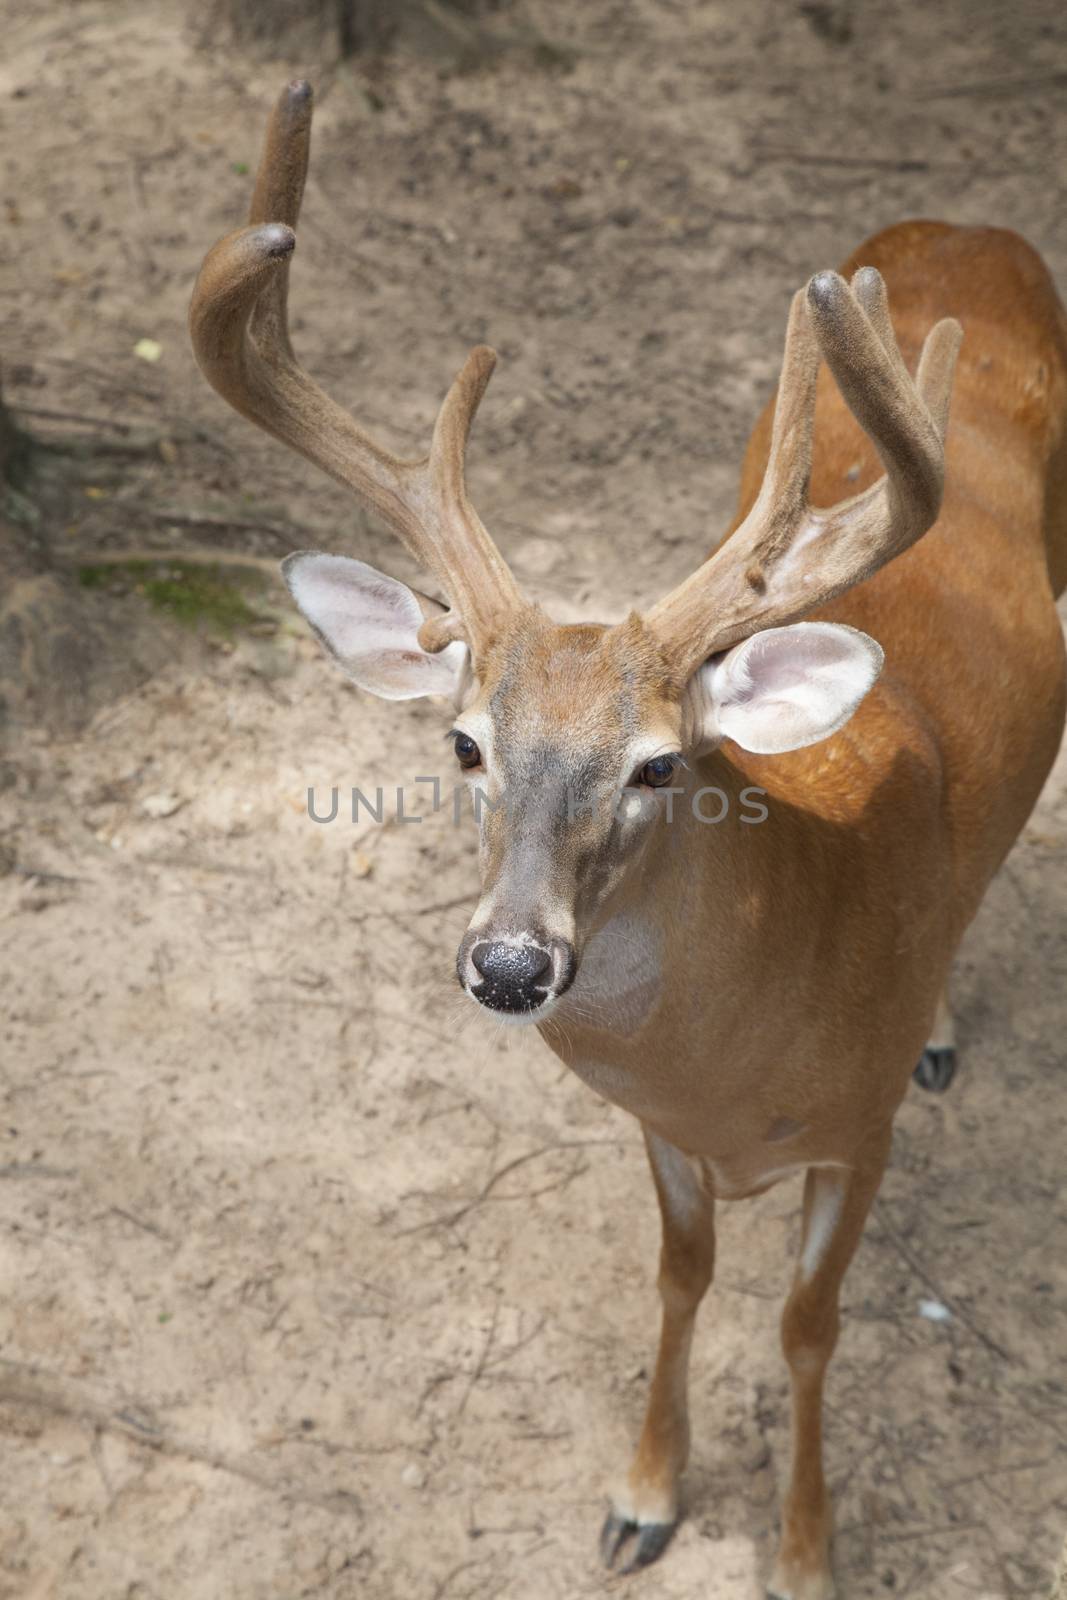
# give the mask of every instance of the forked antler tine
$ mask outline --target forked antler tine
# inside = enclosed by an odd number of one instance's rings
[[[766,471],[758,497],[741,525],[710,559],[649,612],[648,619],[679,674],[688,674],[707,657],[762,629],[794,621],[868,576],[919,538],[937,517],[943,488],[945,431],[954,365],[962,332],[951,318],[937,324],[926,339],[916,380],[910,378],[893,333],[883,280],[873,268],[857,272],[850,288],[837,273],[819,273],[793,301]],[[863,493],[824,511],[807,504],[818,353],[825,358],[852,413],[874,443],[887,474]]]
[[[473,351],[449,391],[439,415],[430,456],[411,462],[398,458],[373,441],[344,409],[331,400],[295,361],[289,340],[286,316],[288,268],[306,172],[311,122],[311,90],[297,81],[283,90],[270,121],[252,203],[252,225],[219,242],[204,261],[190,308],[190,327],[196,358],[209,381],[234,408],[347,485],[372,506],[442,586],[457,613],[427,626],[424,647],[435,650],[462,633],[473,644],[491,634],[502,613],[522,603],[512,576],[470,504],[464,480],[465,450],[473,418],[495,363],[495,354],[482,346]]]
[[[866,269],[862,288],[885,332],[876,327],[842,277],[833,272],[818,273],[808,285],[808,302],[820,348],[853,415],[874,444],[888,473],[888,484],[879,483],[845,507],[853,517],[862,503],[874,501],[888,486],[899,496],[896,524],[903,519],[908,527],[886,526],[885,533],[895,546],[914,521],[929,513],[925,527],[935,519],[943,487],[943,455],[940,435],[920,399],[902,360],[889,321],[883,281],[873,269]],[[832,520],[834,509],[824,514]]]

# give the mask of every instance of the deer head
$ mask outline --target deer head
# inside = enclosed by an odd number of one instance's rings
[[[283,90],[270,123],[247,227],[217,243],[202,265],[190,311],[196,358],[209,381],[236,410],[355,490],[391,527],[438,587],[445,605],[355,560],[319,552],[294,553],[282,566],[293,598],[330,654],[360,687],[390,700],[437,694],[453,702],[455,759],[487,797],[481,809],[482,896],[459,951],[458,976],[468,994],[495,1011],[527,1021],[544,1019],[573,980],[586,937],[624,876],[634,869],[663,816],[659,797],[678,766],[729,740],[754,753],[783,753],[822,740],[843,726],[878,676],[883,655],[874,640],[846,626],[798,620],[869,575],[917,540],[937,517],[943,484],[943,443],[960,327],[948,319],[930,331],[913,381],[896,346],[881,277],[862,269],[849,285],[833,272],[820,273],[792,300],[767,473],[753,509],[730,539],[650,611],[616,625],[556,625],[520,591],[467,497],[463,470],[470,427],[496,361],[492,350],[475,348],[445,396],[425,459],[400,460],[377,444],[296,364],[286,325],[288,274],[307,164],[311,117],[311,89],[298,81]],[[816,373],[822,355],[852,411],[879,451],[886,475],[870,489],[826,511],[807,504]]]

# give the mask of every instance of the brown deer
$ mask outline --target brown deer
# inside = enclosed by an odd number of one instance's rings
[[[283,91],[271,122],[247,227],[226,237],[206,257],[192,301],[192,341],[206,378],[235,409],[348,485],[390,525],[447,598],[448,608],[353,559],[304,551],[283,564],[295,602],[354,682],[387,699],[437,694],[453,700],[455,757],[488,797],[480,822],[482,895],[458,954],[458,979],[469,996],[505,1019],[535,1024],[550,1047],[596,1090],[641,1120],[662,1215],[662,1332],[643,1433],[602,1530],[604,1560],[637,1568],[659,1556],[675,1526],[688,1447],[687,1366],[696,1310],[712,1278],[715,1200],[755,1195],[788,1175],[805,1173],[802,1246],[781,1329],[792,1384],[794,1456],[772,1593],[797,1600],[829,1597],[831,1516],[821,1462],[821,1397],[838,1330],[838,1293],[886,1164],[892,1119],[915,1069],[928,1087],[944,1087],[954,1063],[944,991],[954,950],[1037,797],[1061,739],[1065,701],[1064,642],[1053,599],[1067,582],[1067,321],[1036,252],[1011,232],[908,221],[868,240],[837,273],[821,271],[793,300],[777,397],[756,426],[742,470],[739,517],[710,557],[652,609],[615,625],[556,625],[520,592],[465,494],[464,461],[469,428],[495,362],[491,350],[474,349],[444,400],[426,459],[404,462],[374,443],[296,364],[286,328],[287,279],[308,156],[311,90],[296,82]],[[952,425],[944,442],[960,332]],[[735,824],[709,827],[726,803]]]

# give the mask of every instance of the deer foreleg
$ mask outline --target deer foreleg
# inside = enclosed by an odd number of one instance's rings
[[[781,1544],[769,1592],[778,1600],[831,1600],[834,1590],[829,1561],[832,1519],[822,1466],[822,1399],[825,1374],[838,1337],[840,1286],[860,1238],[868,1211],[880,1184],[891,1139],[887,1128],[866,1147],[855,1166],[848,1169],[809,1169],[805,1187],[802,1244],[793,1284],[782,1319],[782,1342],[791,1377],[793,1422],[793,1455],[791,1481],[783,1509]]]
[[[602,1530],[601,1547],[605,1563],[613,1565],[623,1545],[634,1535],[637,1540],[623,1570],[630,1571],[654,1561],[668,1543],[677,1521],[679,1480],[688,1458],[689,1436],[687,1387],[690,1346],[698,1307],[711,1281],[714,1261],[714,1195],[703,1179],[699,1163],[646,1129],[645,1138],[662,1217],[662,1244],[659,1275],[662,1319],[658,1356],[639,1445],[624,1485],[612,1497],[612,1508]]]

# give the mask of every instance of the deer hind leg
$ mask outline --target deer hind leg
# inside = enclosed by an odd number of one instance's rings
[[[949,1086],[955,1074],[957,1062],[954,1021],[945,990],[939,999],[933,1031],[913,1074],[916,1081],[922,1088],[932,1092],[943,1093]]]
[[[822,1466],[822,1398],[825,1373],[836,1344],[839,1324],[838,1300],[841,1283],[860,1238],[867,1215],[884,1171],[890,1137],[888,1128],[864,1151],[862,1160],[852,1169],[808,1169],[805,1188],[802,1243],[793,1284],[782,1318],[782,1344],[791,1375],[793,1452],[791,1480],[783,1508],[781,1541],[769,1592],[777,1600],[831,1600],[834,1591],[829,1562],[832,1517]]]
[[[659,1273],[662,1320],[657,1360],[640,1441],[625,1482],[614,1495],[601,1535],[601,1552],[606,1565],[613,1566],[623,1546],[635,1541],[622,1571],[633,1571],[657,1559],[669,1541],[679,1516],[678,1486],[689,1452],[688,1377],[690,1347],[698,1307],[711,1281],[714,1261],[714,1195],[704,1181],[699,1163],[646,1129],[645,1138],[662,1217],[662,1244]]]

